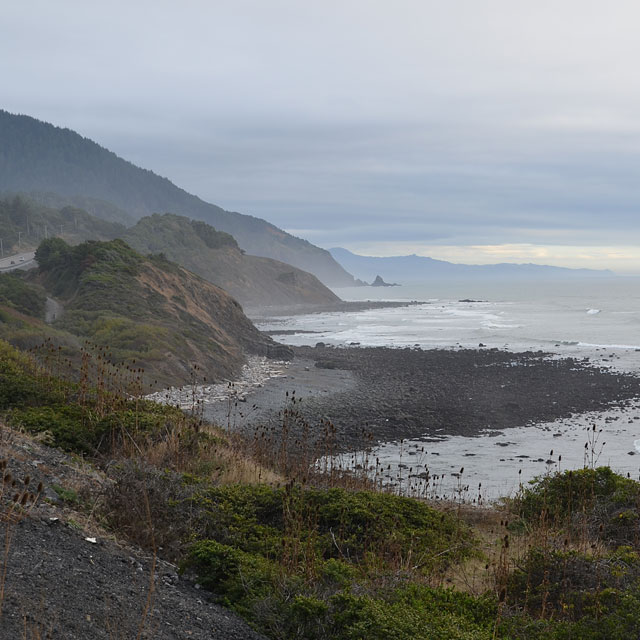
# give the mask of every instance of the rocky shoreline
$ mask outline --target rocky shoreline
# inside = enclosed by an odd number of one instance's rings
[[[624,405],[640,395],[640,379],[634,376],[611,371],[595,366],[587,360],[561,359],[542,352],[515,353],[491,349],[436,350],[315,346],[294,348],[296,356],[281,377],[269,380],[263,387],[248,392],[245,403],[230,406],[208,405],[205,416],[219,423],[251,430],[266,424],[277,425],[280,413],[293,394],[302,399],[296,407],[313,428],[322,420],[329,420],[336,428],[337,449],[347,451],[377,443],[405,438],[440,437],[447,435],[477,436],[486,429],[498,430],[550,421],[592,411],[603,410],[615,404]]]
[[[210,384],[185,385],[178,387],[171,387],[146,395],[146,399],[162,404],[177,406],[184,410],[199,410],[203,405],[236,402],[245,402],[247,396],[250,392],[263,386],[265,382],[271,379],[284,376],[288,365],[287,361],[270,359],[264,356],[249,356],[237,379]]]

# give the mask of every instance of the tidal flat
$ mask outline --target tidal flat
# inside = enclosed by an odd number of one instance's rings
[[[206,417],[225,427],[250,432],[268,428],[275,435],[283,422],[283,410],[294,408],[298,421],[288,420],[287,429],[300,431],[290,438],[292,447],[304,447],[325,459],[329,451],[334,463],[347,468],[368,469],[384,484],[397,487],[402,493],[450,498],[463,492],[466,501],[491,499],[516,490],[520,482],[552,470],[581,467],[587,454],[636,476],[633,423],[640,414],[634,401],[640,394],[640,377],[598,366],[588,359],[562,358],[543,352],[509,352],[496,349],[438,349],[316,346],[295,348],[296,357],[278,375],[247,391],[240,400],[232,396],[204,407]],[[326,423],[332,424],[331,442],[327,442]],[[467,470],[460,480],[460,468]]]

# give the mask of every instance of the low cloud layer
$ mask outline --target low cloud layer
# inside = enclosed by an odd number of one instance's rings
[[[625,272],[640,271],[640,255],[632,248],[640,243],[640,193],[636,184],[640,163],[640,94],[636,65],[640,52],[636,31],[640,10],[632,2],[536,2],[454,0],[448,3],[402,0],[396,3],[364,1],[304,3],[290,1],[166,2],[113,3],[97,6],[72,0],[61,4],[42,1],[5,7],[0,28],[0,69],[3,79],[3,108],[72,128],[224,208],[262,216],[323,246],[345,246],[383,255],[410,252],[482,262],[490,255],[576,266],[608,266]]]

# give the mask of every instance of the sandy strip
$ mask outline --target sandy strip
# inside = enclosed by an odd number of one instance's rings
[[[244,401],[248,393],[263,386],[269,380],[285,376],[289,363],[285,361],[271,360],[261,356],[250,356],[242,369],[238,379],[209,385],[187,385],[180,387],[172,387],[144,396],[149,400],[163,404],[169,404],[186,410],[193,409],[202,405],[226,403],[238,400]]]

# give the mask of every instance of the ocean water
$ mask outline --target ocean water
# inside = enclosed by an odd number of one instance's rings
[[[291,345],[314,344],[319,341],[336,345],[386,346],[395,347],[414,345],[426,348],[496,347],[513,351],[542,350],[560,357],[588,357],[596,365],[640,375],[640,278],[618,278],[563,281],[491,282],[436,282],[389,288],[355,288],[334,290],[344,300],[372,300],[425,301],[415,306],[342,313],[321,313],[269,319],[258,326],[264,330],[286,330],[291,333],[276,338]],[[640,405],[625,409],[612,408],[599,414],[577,415],[565,420],[498,431],[488,431],[475,438],[461,437],[384,443],[368,455],[366,466],[383,482],[397,486],[400,491],[442,497],[463,496],[466,501],[489,500],[514,492],[521,484],[536,476],[559,469],[578,468],[591,463],[607,464],[638,479],[640,473],[640,432]],[[363,465],[362,452],[356,452],[334,463],[344,465]],[[585,443],[592,454],[585,459]],[[369,465],[370,461],[378,459],[378,465]],[[425,472],[430,480],[426,487]]]
[[[339,345],[354,343],[373,346],[395,346],[418,345],[424,348],[443,347],[476,347],[480,344],[512,350],[534,349],[574,355],[582,353],[600,357],[609,349],[625,359],[621,366],[640,371],[640,331],[640,278],[609,278],[568,282],[480,283],[443,282],[388,288],[361,288],[335,289],[336,293],[345,300],[371,300],[426,301],[423,305],[348,313],[322,313],[275,319],[260,325],[264,329],[298,329],[318,333],[279,336],[279,340],[292,344],[312,344],[318,341]]]

